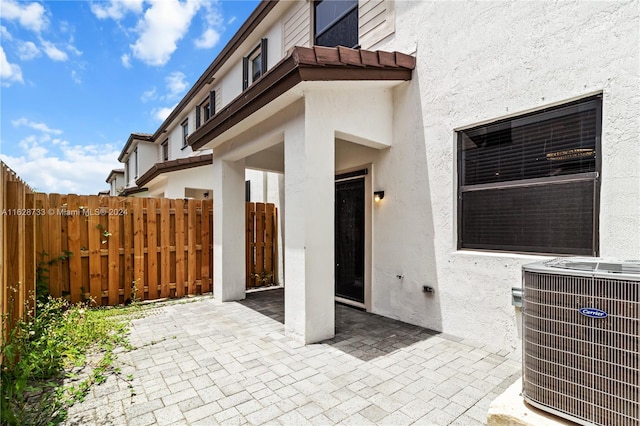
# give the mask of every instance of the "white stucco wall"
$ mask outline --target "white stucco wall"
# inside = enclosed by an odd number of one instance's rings
[[[149,170],[157,161],[157,146],[152,143],[138,143],[137,147],[138,159],[138,177],[142,176],[145,172]]]
[[[640,141],[638,118],[640,114],[639,10],[638,2],[505,2],[429,2],[403,1],[396,3],[396,34],[376,47],[385,51],[417,44],[417,64],[413,80],[395,89],[393,147],[378,153],[372,186],[385,190],[384,204],[374,208],[373,312],[510,350],[519,348],[516,312],[511,305],[511,287],[521,286],[521,265],[545,258],[540,256],[456,250],[456,148],[455,129],[562,102],[597,92],[603,92],[601,209],[600,213],[600,255],[636,258],[640,255]],[[421,285],[430,285],[436,289],[434,296],[422,294]]]
[[[153,181],[157,184],[147,185],[150,196],[158,196],[162,195],[167,198],[183,198],[188,196],[185,192],[185,188],[190,188],[208,190],[210,193],[209,197],[211,198],[213,189],[211,178],[213,171],[212,165],[196,167],[188,169],[163,174],[163,178]]]

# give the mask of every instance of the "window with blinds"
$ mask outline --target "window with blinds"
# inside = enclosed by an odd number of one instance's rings
[[[458,132],[458,147],[459,153],[458,248],[597,256],[598,250],[599,158],[601,123],[601,95],[514,118]]]

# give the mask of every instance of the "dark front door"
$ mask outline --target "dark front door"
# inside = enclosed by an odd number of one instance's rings
[[[364,257],[365,235],[365,181],[364,176],[335,183],[335,296],[364,304]]]

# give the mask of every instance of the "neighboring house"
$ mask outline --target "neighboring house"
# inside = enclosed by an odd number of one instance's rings
[[[125,185],[118,195],[127,196],[148,196],[148,192],[146,188],[137,186],[136,181],[140,175],[154,164],[157,159],[157,147],[154,142],[153,135],[145,133],[131,133],[117,160],[124,164],[124,179]]]
[[[113,169],[107,177],[106,181],[109,185],[109,189],[106,195],[115,196],[119,195],[121,191],[123,191],[125,187],[125,169]]]
[[[188,117],[197,127],[187,137],[188,150],[212,150],[211,182],[214,200],[214,296],[224,301],[244,298],[244,192],[247,168],[283,173],[284,191],[282,209],[284,237],[285,332],[306,343],[331,338],[335,333],[334,299],[353,304],[368,311],[509,350],[519,349],[518,312],[511,304],[511,288],[521,286],[521,265],[561,255],[606,256],[637,258],[640,251],[640,152],[638,120],[640,115],[638,2],[529,2],[340,1],[263,1],[193,86],[165,123],[180,123]],[[373,192],[384,197],[376,204]]]

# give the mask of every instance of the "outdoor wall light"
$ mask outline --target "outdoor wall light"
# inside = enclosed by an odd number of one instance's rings
[[[375,191],[374,194],[374,200],[376,203],[383,199],[385,194],[384,195],[384,191]]]

